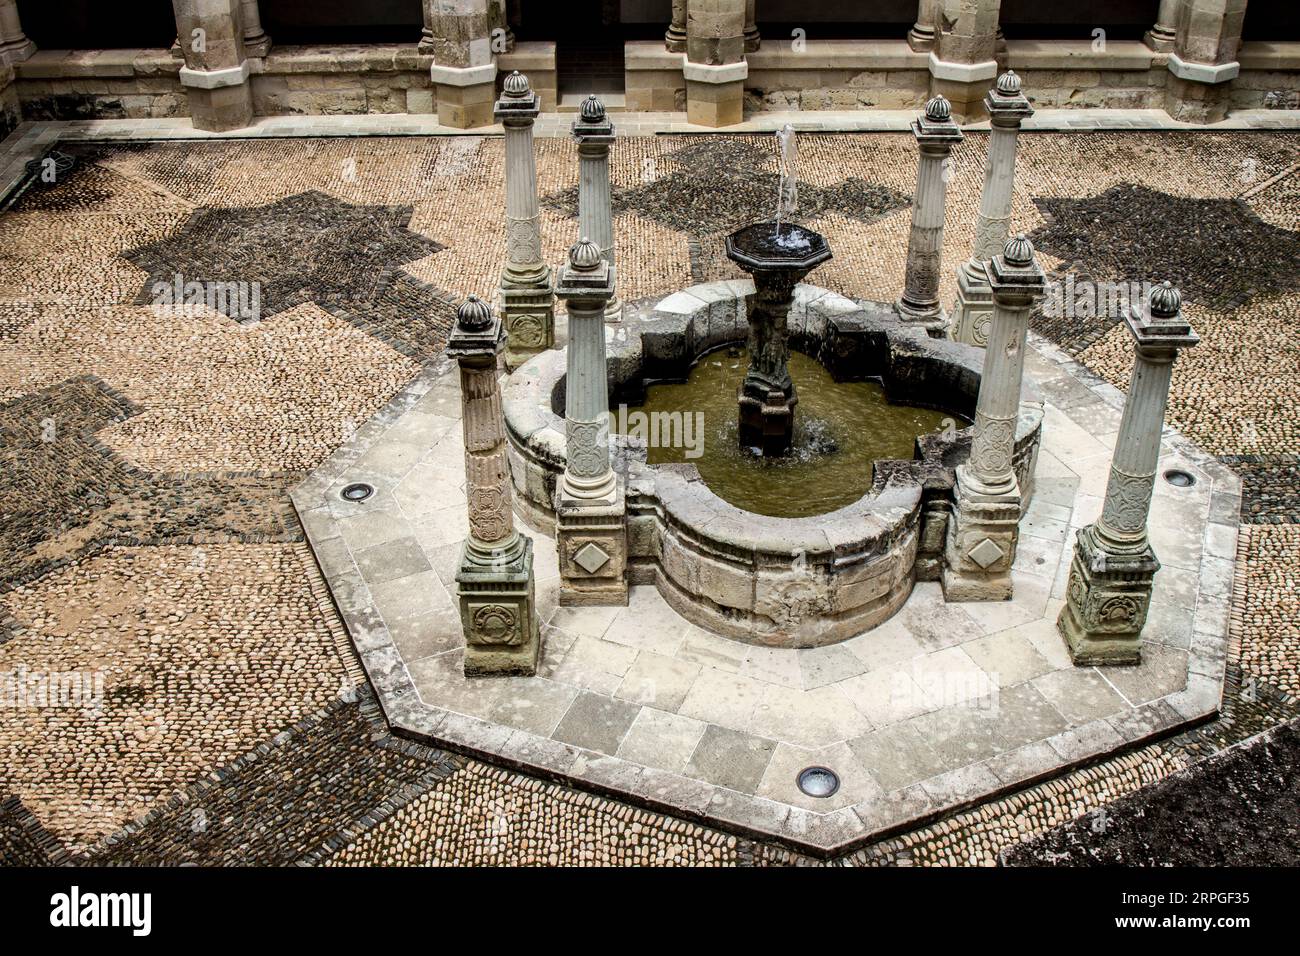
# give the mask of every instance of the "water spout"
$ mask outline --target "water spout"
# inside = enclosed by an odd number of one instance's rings
[[[798,206],[797,181],[796,169],[798,152],[795,129],[789,124],[785,124],[776,134],[779,146],[779,180],[776,215],[776,234],[778,242],[781,240],[782,224],[796,213]]]

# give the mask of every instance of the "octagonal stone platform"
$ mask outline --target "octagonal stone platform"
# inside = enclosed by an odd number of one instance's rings
[[[317,559],[393,730],[398,733],[688,818],[825,855],[838,853],[1209,718],[1220,705],[1241,489],[1235,475],[1170,429],[1163,438],[1160,472],[1178,467],[1198,479],[1189,489],[1158,482],[1152,510],[1151,538],[1160,561],[1140,667],[1074,668],[1054,624],[1064,598],[1073,533],[1099,515],[1123,395],[1041,340],[1034,340],[1025,366],[1046,399],[1034,500],[1022,523],[1012,602],[946,605],[937,584],[919,583],[901,611],[881,626],[835,645],[803,650],[758,647],[716,635],[682,619],[651,586],[633,587],[627,608],[559,608],[555,541],[533,531],[539,611],[544,622],[542,661],[537,677],[465,679],[461,672],[463,640],[453,596],[456,562],[467,528],[457,373],[449,362],[428,368],[291,494]],[[799,770],[812,764],[833,768],[842,784],[831,798],[807,798],[795,784]],[[364,502],[344,502],[339,492],[355,480],[373,484],[376,493]]]

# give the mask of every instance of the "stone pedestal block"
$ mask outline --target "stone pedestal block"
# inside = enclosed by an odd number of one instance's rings
[[[561,582],[559,602],[562,606],[622,606],[628,602],[626,509],[622,489],[617,487],[612,497],[603,501],[568,497],[562,489],[558,495],[556,532]]]
[[[467,541],[463,547],[456,577],[459,608],[466,641],[464,671],[466,677],[507,675],[530,676],[536,673],[541,644],[536,607],[533,568],[533,544],[530,538],[518,536],[519,549],[516,555],[490,555],[485,566],[482,556],[474,553],[472,542]]]
[[[513,289],[503,285],[500,292],[507,339],[504,356],[507,369],[517,368],[539,353],[554,347],[554,297],[549,288],[541,289]]]
[[[1058,619],[1058,626],[1066,640],[1072,659],[1077,666],[1138,663],[1140,659],[1140,633],[1145,624],[1155,575],[1161,566],[1149,544],[1133,554],[1109,553],[1094,524],[1082,530],[1078,536],[1070,570],[1066,604]]]
[[[204,89],[188,85],[187,94],[193,124],[196,129],[217,132],[245,128],[253,124],[254,114],[251,85],[245,82],[237,85]]]
[[[1013,480],[1009,489],[991,490],[984,488],[963,465],[959,470],[953,518],[949,521],[944,572],[941,577],[945,599],[949,601],[996,601],[1009,599],[1012,595],[1011,567],[1016,553],[1021,501],[1018,485]]]

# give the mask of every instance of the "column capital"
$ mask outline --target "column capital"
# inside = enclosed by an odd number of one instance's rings
[[[1007,240],[1002,254],[994,257],[989,263],[988,272],[989,281],[995,301],[1000,307],[1016,309],[1029,307],[1035,299],[1042,295],[1045,288],[1045,273],[1035,259],[1035,251],[1031,242],[1023,233]]]
[[[579,117],[572,125],[572,134],[580,145],[592,144],[596,145],[612,143],[615,137],[615,128],[613,123],[608,120],[604,105],[595,94],[590,94],[581,105]]]
[[[494,118],[504,125],[511,126],[531,125],[540,112],[540,98],[531,88],[527,77],[518,71],[514,71],[504,79],[502,96],[494,103]]]
[[[452,330],[445,353],[463,364],[490,357],[494,360],[501,347],[501,323],[489,304],[471,294],[456,311],[456,323]]]
[[[560,271],[554,292],[557,297],[580,308],[595,309],[601,308],[613,297],[615,288],[615,268],[604,259],[598,246],[588,238],[584,237],[570,248],[568,262]]]
[[[912,130],[919,146],[945,153],[954,145],[964,140],[964,135],[951,117],[951,105],[945,97],[940,95],[934,97],[927,102],[923,113],[912,122]]]
[[[1034,114],[1034,110],[1027,98],[1022,94],[1020,77],[1011,69],[998,77],[997,82],[985,98],[984,104],[993,126],[1018,128],[1023,121]]]
[[[1134,338],[1139,356],[1150,361],[1171,361],[1182,348],[1193,347],[1200,343],[1200,338],[1183,316],[1181,310],[1182,300],[1180,291],[1168,280],[1153,289],[1143,307],[1133,307],[1125,317],[1126,324]]]

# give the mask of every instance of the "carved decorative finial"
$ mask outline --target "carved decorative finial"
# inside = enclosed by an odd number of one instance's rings
[[[1004,247],[1003,258],[1009,265],[1022,266],[1028,266],[1033,262],[1034,248],[1031,242],[1025,234],[1021,233],[1008,240]]]
[[[594,94],[590,94],[581,105],[580,115],[583,122],[589,124],[597,124],[605,121],[606,113],[604,105]]]
[[[493,318],[491,307],[475,295],[471,295],[458,308],[456,314],[458,328],[467,332],[478,332],[487,328],[492,324]]]
[[[947,122],[951,116],[951,104],[943,95],[936,95],[925,104],[925,116],[928,121],[936,123]]]
[[[585,236],[572,246],[569,251],[569,259],[571,268],[580,271],[593,271],[599,268],[602,258],[599,247]]]
[[[997,79],[996,88],[999,93],[1005,96],[1015,96],[1021,92],[1021,78],[1012,70],[1008,70]]]
[[[1171,318],[1177,316],[1181,309],[1181,292],[1167,280],[1152,290],[1149,298],[1150,312],[1153,317],[1160,318]]]
[[[503,82],[503,91],[505,95],[514,98],[522,98],[527,96],[531,93],[528,78],[518,71],[512,71]]]

